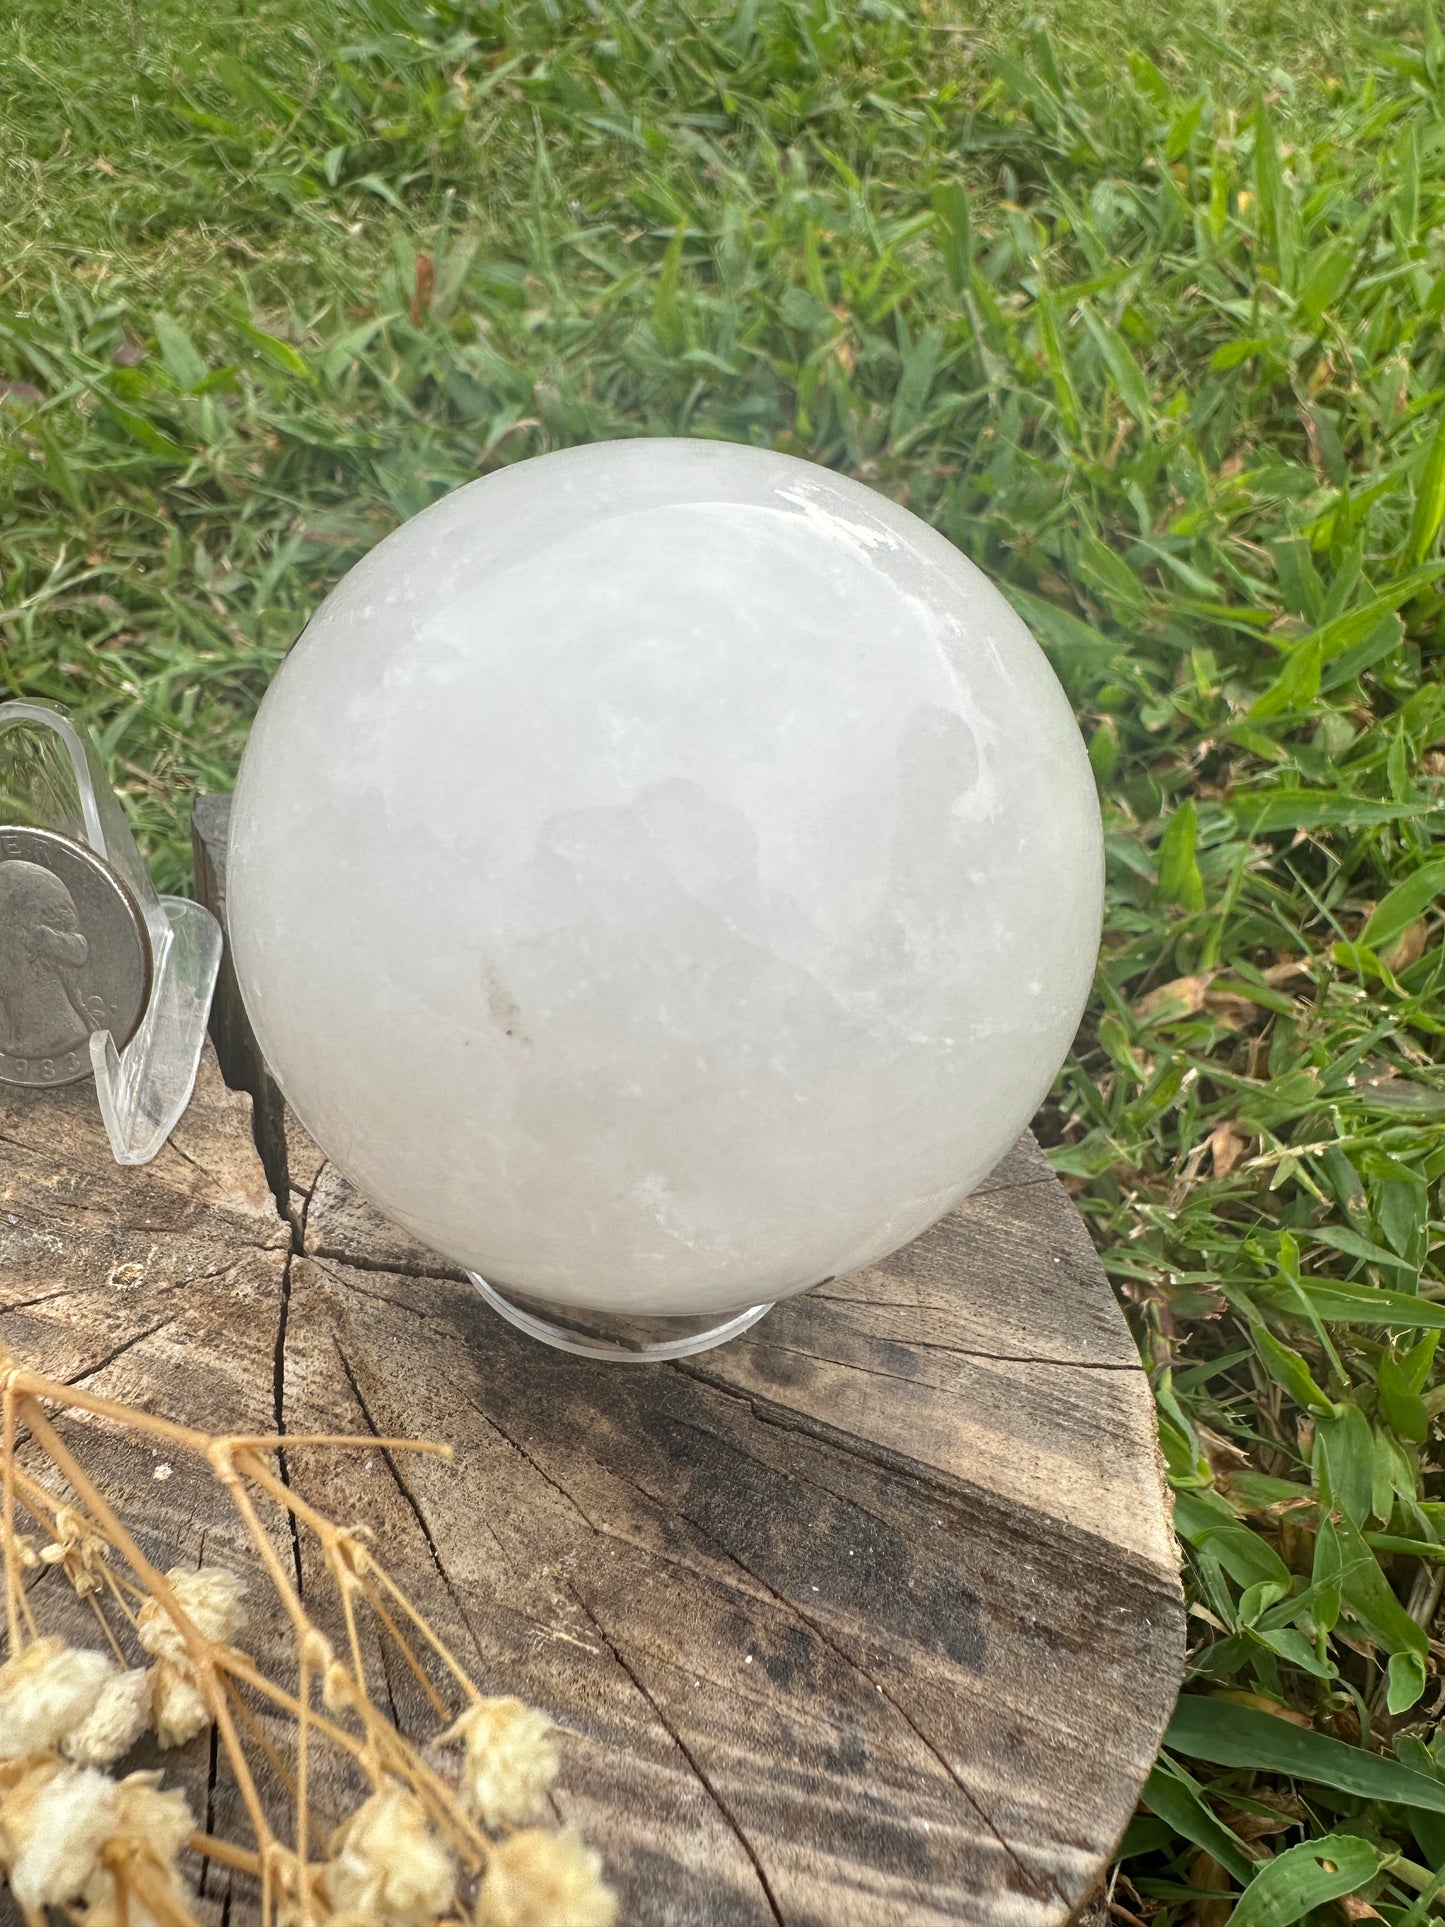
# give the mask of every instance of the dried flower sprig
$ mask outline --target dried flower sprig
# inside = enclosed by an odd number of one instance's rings
[[[272,1462],[276,1454],[327,1446],[450,1454],[442,1445],[377,1437],[211,1434],[23,1369],[0,1347],[0,1450],[7,1657],[0,1667],[0,1866],[30,1927],[58,1908],[82,1927],[198,1927],[178,1863],[185,1848],[256,1880],[263,1927],[424,1927],[447,1921],[478,1927],[614,1927],[617,1906],[598,1859],[573,1833],[536,1826],[559,1766],[552,1722],[517,1698],[483,1694],[437,1631],[380,1564],[363,1527],[337,1524],[298,1496]],[[51,1422],[47,1408],[69,1410],[196,1457],[224,1489],[247,1532],[294,1650],[295,1686],[272,1678],[246,1649],[248,1587],[228,1567],[157,1568]],[[164,1748],[183,1744],[213,1722],[233,1776],[251,1839],[228,1840],[198,1831],[184,1797],[153,1772],[109,1773],[148,1732]],[[362,1634],[378,1634],[400,1654],[436,1715],[438,1731],[419,1747],[370,1698]],[[339,1607],[340,1651],[315,1622],[267,1529],[262,1510],[279,1508],[316,1545]],[[39,1627],[27,1580],[58,1567],[93,1616],[102,1645],[80,1648]],[[66,1490],[60,1495],[16,1455],[22,1431]],[[345,1812],[333,1811],[337,1781],[348,1788]]]

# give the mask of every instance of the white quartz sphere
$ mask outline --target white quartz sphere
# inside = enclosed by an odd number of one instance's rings
[[[1065,1057],[1090,985],[1101,919],[1101,833],[1092,776],[1067,699],[1028,630],[983,574],[921,520],[865,486],[785,455],[710,441],[632,440],[576,448],[521,463],[460,489],[405,523],[352,568],[317,612],[263,701],[239,775],[230,834],[229,917],[237,976],[261,1046],[291,1105],[325,1152],[386,1215],[495,1285],[563,1305],[655,1315],[727,1312],[876,1262],[930,1225],[981,1180],[1028,1122]]]

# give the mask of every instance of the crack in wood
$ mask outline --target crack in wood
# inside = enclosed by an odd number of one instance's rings
[[[660,1514],[680,1518],[704,1541],[713,1546],[721,1557],[751,1580],[784,1614],[797,1620],[829,1651],[883,1698],[905,1727],[917,1738],[963,1797],[1015,1869],[1022,1891],[1034,1900],[1050,1900],[1067,1907],[1068,1897],[1046,1872],[1042,1888],[1020,1858],[1017,1849],[994,1820],[980,1796],[973,1790],[941,1749],[883,1682],[843,1647],[803,1605],[777,1589],[702,1522],[683,1509],[671,1507],[613,1465],[608,1472],[623,1479]],[[584,1519],[588,1517],[574,1498],[572,1502]]]
[[[311,1187],[302,1187],[288,1184],[289,1193],[285,1208],[288,1221],[292,1225],[294,1247],[300,1252],[311,1256],[308,1243],[309,1231],[309,1217],[316,1185],[321,1177],[319,1172]],[[299,1217],[293,1215],[292,1197],[299,1197],[301,1201]]]
[[[50,1168],[73,1172],[75,1167],[67,1164],[56,1156],[48,1136],[32,1142],[16,1136],[10,1132],[0,1129],[0,1145],[7,1145],[23,1154],[32,1165],[39,1159]]]
[[[660,1516],[680,1519],[724,1559],[758,1587],[765,1599],[809,1630],[818,1641],[880,1697],[937,1764],[1016,1871],[1021,1890],[1031,1899],[1068,1905],[1068,1898],[1046,1874],[1042,1888],[1019,1857],[1017,1850],[994,1821],[979,1796],[893,1693],[797,1603],[774,1587],[688,1512],[668,1505],[613,1464],[606,1469],[638,1493]],[[697,1567],[668,1557],[595,1521],[570,1490],[553,1476],[494,1420],[474,1404],[474,1409],[573,1510],[590,1530],[698,1578]],[[571,1581],[563,1582],[642,1696],[646,1699],[744,1845],[749,1845],[681,1738]]]
[[[165,1299],[179,1291],[230,1278],[250,1261],[246,1256],[208,1270],[192,1271],[151,1279],[126,1289],[126,1296],[132,1302],[148,1299]],[[102,1305],[115,1301],[104,1296],[108,1290],[117,1292],[122,1288],[111,1286],[109,1280],[86,1279],[28,1299],[13,1301],[0,1306],[0,1317],[54,1300],[67,1297],[88,1300],[98,1297]]]
[[[569,1489],[555,1479],[480,1407],[472,1404],[478,1416],[555,1492],[569,1505],[584,1525],[597,1536],[661,1566],[695,1580],[703,1576],[698,1567],[593,1518]],[[608,1470],[636,1491],[664,1517],[685,1516],[671,1513],[663,1503],[612,1465]],[[571,1636],[524,1613],[522,1617],[550,1636],[585,1645]],[[756,1596],[738,1590],[739,1596],[757,1604]]]
[[[220,1744],[218,1727],[213,1721],[210,1728],[210,1745],[208,1771],[206,1787],[204,1830],[208,1836],[213,1834],[215,1825],[215,1795],[219,1769]],[[196,1890],[199,1896],[206,1897],[208,1876],[212,1866],[211,1860],[203,1856]]]
[[[91,1185],[94,1174],[92,1170],[57,1152],[50,1141],[31,1145],[5,1131],[0,1131],[0,1145],[7,1145],[24,1153],[28,1168],[39,1174],[48,1172],[73,1178],[82,1185]],[[183,1206],[191,1206],[197,1213],[202,1211],[210,1201],[178,1185],[172,1185],[152,1166],[147,1167],[145,1177],[146,1183]],[[216,1183],[216,1174],[182,1152],[178,1153],[212,1188]],[[92,1208],[97,1216],[111,1217],[103,1204]],[[165,1227],[147,1226],[132,1226],[127,1223],[127,1229],[150,1231]],[[65,1204],[61,1199],[51,1199],[58,1204]],[[86,1206],[76,1206],[84,1211]]]
[[[566,1580],[565,1586],[618,1665],[651,1711],[686,1762],[694,1778],[722,1818],[751,1865],[777,1927],[786,1927],[777,1899],[757,1852],[743,1828],[717,1790],[692,1750],[669,1718],[665,1710],[627,1659],[574,1584]]]
[[[993,1493],[853,1434],[843,1434],[821,1421],[741,1388],[709,1372],[693,1359],[673,1361],[668,1368],[744,1406],[757,1422],[778,1431],[802,1437],[817,1446],[855,1460],[882,1476],[918,1490],[928,1503],[973,1510],[981,1503],[997,1508]],[[1066,1530],[1086,1544],[1096,1545],[1099,1563],[1117,1575],[1127,1574],[1141,1589],[1155,1596],[1171,1613],[1180,1610],[1177,1583],[1149,1561],[1072,1524]],[[841,1495],[831,1487],[813,1478],[795,1463],[789,1469],[791,1474],[836,1501]],[[1031,1511],[1026,1514],[1030,1526],[1046,1521],[1058,1526],[1065,1524],[1049,1515]],[[1015,1536],[1030,1538],[1029,1527],[1014,1523]],[[847,1501],[866,1511],[855,1492]]]
[[[874,1471],[904,1480],[953,1504],[968,1497],[969,1487],[937,1468],[926,1467],[887,1448],[851,1434],[842,1434],[828,1424],[742,1388],[698,1365],[694,1358],[670,1361],[668,1369],[743,1405],[758,1423],[779,1431],[796,1434],[820,1446],[857,1461]],[[807,1478],[800,1470],[797,1475],[832,1496],[831,1489]]]
[[[348,1268],[370,1273],[453,1283],[468,1282],[462,1270],[430,1269],[416,1262],[397,1259],[383,1259],[346,1251],[327,1244],[307,1249],[307,1255],[315,1259],[345,1264]]]
[[[830,1652],[877,1693],[937,1763],[953,1786],[958,1790],[1014,1868],[1023,1891],[1033,1900],[1048,1899],[1067,1905],[1069,1900],[1046,1875],[1042,1891],[1018,1856],[1017,1850],[995,1823],[983,1803],[947,1757],[887,1687],[845,1649],[799,1603],[781,1593],[703,1525],[684,1511],[678,1513],[696,1532],[757,1585],[786,1614],[796,1619]]]
[[[378,1450],[401,1496],[413,1516],[425,1542],[436,1570],[472,1642],[474,1650],[480,1655],[483,1649],[469,1614],[442,1557],[420,1502],[404,1478],[393,1454],[380,1445]],[[378,1440],[385,1436],[376,1424],[361,1390],[356,1374],[339,1341],[333,1336],[333,1345],[343,1371],[368,1430]]]
[[[649,1689],[621,1653],[611,1636],[570,1579],[563,1579],[564,1586],[632,1684],[680,1752],[693,1775],[732,1832],[752,1866],[778,1927],[785,1927],[777,1902],[755,1849],[695,1757]],[[619,1537],[596,1526],[578,1500],[489,1414],[472,1401],[473,1409],[542,1480],[566,1502],[589,1529],[601,1536]]]
[[[55,1291],[39,1294],[28,1299],[9,1302],[0,1308],[0,1316],[9,1315],[58,1298],[74,1295],[75,1287],[65,1286]]]
[[[183,1150],[173,1133],[166,1141],[167,1150],[211,1183],[215,1183],[215,1173]]]
[[[391,1722],[398,1732],[405,1732],[392,1681],[390,1652],[388,1642],[378,1636],[374,1642],[386,1695]]]
[[[991,1363],[1144,1374],[1141,1360],[1096,1360],[1013,1353],[955,1345],[911,1335],[896,1342],[918,1349]],[[374,1257],[328,1245],[302,1248],[314,1262],[346,1265],[348,1269],[374,1275],[405,1277],[442,1283],[469,1282],[460,1270],[433,1269],[412,1262]],[[361,1294],[424,1318],[429,1314],[401,1298],[367,1291],[364,1286],[349,1286]],[[819,1299],[827,1304],[881,1310],[879,1299],[844,1298],[830,1292],[819,1292]],[[849,1360],[829,1359],[797,1348],[777,1347],[791,1350],[818,1363],[844,1369],[869,1370]],[[1026,1184],[1045,1183],[1050,1179],[1026,1180]],[[862,1332],[865,1339],[876,1335]]]
[[[892,1372],[852,1360],[825,1356],[810,1352],[801,1347],[783,1344],[775,1338],[769,1337],[769,1350],[802,1358],[812,1363],[832,1370],[861,1372],[867,1376],[880,1378],[917,1387],[921,1381],[915,1376]],[[947,1394],[949,1388],[930,1385],[929,1389]]]
[[[334,1280],[339,1289],[349,1292],[374,1304],[383,1305],[424,1322],[434,1316],[423,1307],[410,1302],[406,1298],[371,1289],[349,1277],[339,1277],[331,1267],[342,1261],[307,1253],[308,1261],[329,1278]],[[348,1260],[346,1267],[347,1271],[362,1269],[350,1265]]]
[[[290,1305],[292,1254],[288,1253],[282,1268],[277,1319],[277,1332],[273,1353],[272,1391],[275,1426],[278,1435],[286,1435],[286,1346]],[[287,1516],[298,1599],[304,1599],[304,1577],[299,1522],[288,1507]],[[278,1471],[283,1485],[290,1489],[291,1481],[286,1450],[282,1446],[277,1453]]]
[[[64,1378],[61,1382],[72,1385],[78,1385],[108,1368],[114,1362],[150,1337],[174,1324],[180,1314],[176,1314],[131,1335],[98,1361],[87,1366],[82,1370]]]
[[[190,1272],[159,1282],[152,1288],[158,1290],[170,1290],[175,1288],[231,1278],[249,1262],[249,1258],[245,1256],[230,1262],[221,1264],[210,1270]],[[269,1251],[277,1247],[266,1247]]]
[[[880,1339],[907,1347],[994,1363],[1014,1363],[1052,1368],[1146,1373],[1142,1361],[1137,1357],[1125,1360],[1098,1360],[1002,1352],[982,1347],[970,1347],[922,1337],[912,1332],[895,1338],[890,1333],[869,1331],[855,1323],[839,1321],[841,1328],[856,1334],[865,1341]],[[825,1296],[828,1304],[879,1312],[893,1309],[876,1299],[842,1298],[829,1293]],[[800,1353],[820,1363],[852,1370],[853,1361],[824,1358],[820,1354]]]
[[[883,1698],[902,1723],[938,1761],[950,1781],[977,1811],[977,1817],[1012,1859],[1013,1851],[993,1824],[981,1802],[888,1690],[805,1612],[801,1603],[782,1593],[728,1547],[699,1520],[659,1498],[613,1465],[608,1468],[610,1475],[619,1477],[643,1498],[660,1517],[683,1520],[702,1539],[715,1548],[720,1557],[755,1584],[759,1593],[736,1589],[752,1605],[773,1604],[785,1618],[795,1620],[813,1633],[820,1643]],[[593,1531],[695,1579],[705,1576],[699,1568],[618,1533],[591,1519],[571,1493],[557,1486]],[[793,1717],[809,1717],[795,1711]],[[1037,1891],[1028,1889],[1036,1899]]]
[[[142,1220],[118,1219],[113,1211],[77,1205],[69,1209],[49,1209],[31,1199],[24,1202],[22,1211],[11,1214],[23,1229],[26,1217],[38,1220],[41,1225],[54,1225],[68,1231],[79,1221],[84,1227],[93,1224],[108,1234],[164,1237],[182,1240],[195,1235],[195,1220],[155,1224]],[[280,1248],[281,1239],[258,1240],[235,1233],[228,1222],[224,1233],[225,1243],[242,1251],[271,1252]],[[63,1205],[64,1201],[53,1199],[46,1201],[51,1205]],[[210,1235],[212,1241],[221,1242],[214,1230]],[[198,1206],[195,1218],[204,1215]]]
[[[549,1472],[543,1465],[488,1412],[474,1400],[469,1401],[474,1412],[492,1430],[555,1492],[567,1503],[589,1530],[655,1556],[664,1564],[683,1564],[668,1559],[665,1554],[653,1554],[650,1549],[595,1522],[572,1492]],[[616,1468],[608,1466],[607,1470],[619,1476],[661,1510],[660,1502],[624,1474],[616,1474]]]

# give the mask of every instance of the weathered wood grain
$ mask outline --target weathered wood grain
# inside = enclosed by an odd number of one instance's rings
[[[893,1927],[1064,1922],[1094,1887],[1152,1760],[1180,1678],[1182,1613],[1144,1373],[1076,1213],[1027,1138],[958,1212],[888,1263],[782,1305],[732,1346],[667,1366],[617,1368],[546,1351],[492,1315],[460,1273],[378,1218],[289,1116],[254,1053],[232,988],[217,1016],[225,1063],[256,1087],[266,1167],[289,1224],[273,1208],[245,1139],[245,1106],[207,1070],[179,1138],[147,1172],[110,1166],[90,1093],[8,1093],[0,1119],[0,1335],[25,1356],[206,1421],[448,1438],[454,1462],[388,1455],[290,1454],[292,1483],[331,1512],[368,1521],[395,1569],[484,1682],[546,1705],[570,1732],[555,1808],[604,1849],[631,1927]],[[154,1483],[144,1463],[123,1475],[154,1536],[188,1549],[222,1527],[207,1494]],[[198,870],[213,907],[224,910],[223,809],[202,819]],[[402,1724],[429,1731],[405,1674],[381,1681]],[[188,1769],[206,1797],[202,1743]]]
[[[154,1163],[127,1170],[113,1164],[90,1083],[42,1093],[0,1088],[0,1340],[17,1359],[59,1380],[185,1418],[206,1430],[276,1430],[275,1347],[291,1247],[253,1146],[251,1099],[226,1087],[208,1048],[189,1110]],[[259,1561],[219,1487],[196,1465],[105,1425],[63,1420],[59,1430],[162,1569],[210,1560],[242,1571],[260,1600],[268,1590]],[[215,1769],[208,1736],[172,1753],[139,1747],[130,1763],[165,1768],[168,1784],[184,1786],[197,1819],[218,1832],[236,1823],[235,1790]],[[90,1646],[101,1644],[97,1627],[56,1568],[37,1578],[31,1591],[40,1624]],[[289,1647],[278,1624],[262,1615],[247,1625],[247,1644],[280,1678],[290,1670]],[[232,1877],[213,1868],[204,1872],[208,1916],[219,1921],[229,1904]],[[7,1891],[0,1895],[0,1923],[20,1923],[20,1913]],[[29,1468],[46,1478],[46,1461],[22,1447]],[[239,1925],[250,1911],[244,1903],[230,1916]]]

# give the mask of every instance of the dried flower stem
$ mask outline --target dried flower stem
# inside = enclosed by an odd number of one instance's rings
[[[216,1444],[233,1451],[262,1449],[279,1451],[314,1446],[326,1446],[411,1451],[451,1460],[453,1453],[451,1446],[434,1441],[337,1434],[228,1434],[220,1438],[119,1401],[115,1401],[13,1365],[6,1366],[6,1388],[17,1398],[34,1398],[109,1419],[126,1430],[144,1432],[204,1458]],[[14,1443],[13,1425],[7,1435],[9,1447]]]
[[[263,1465],[252,1460],[247,1469],[250,1476],[315,1534],[344,1594],[349,1588],[349,1580],[355,1579],[380,1617],[380,1608],[366,1581],[374,1576],[471,1699],[479,1696],[460,1662],[379,1565],[359,1545],[354,1532],[333,1525]],[[373,1438],[364,1441],[353,1439],[347,1443],[387,1444]],[[405,1645],[399,1632],[393,1633],[399,1644]]]
[[[197,1927],[170,1858],[186,1840],[200,1855],[258,1882],[262,1927],[315,1927],[371,1915],[471,1921],[473,1897],[499,1846],[485,1828],[528,1822],[558,1765],[546,1719],[512,1699],[485,1699],[444,1639],[384,1569],[360,1527],[336,1524],[279,1477],[269,1455],[311,1448],[421,1452],[449,1459],[450,1448],[412,1440],[330,1434],[213,1434],[17,1367],[0,1348],[0,1461],[9,1659],[0,1671],[0,1700],[13,1707],[38,1667],[56,1669],[51,1693],[107,1693],[79,1746],[125,1748],[151,1709],[163,1745],[180,1744],[213,1721],[254,1839],[240,1843],[195,1830],[183,1799],[141,1774],[121,1782],[112,1796],[90,1766],[88,1779],[54,1752],[0,1756],[0,1872],[10,1867],[5,1801],[77,1788],[126,1815],[93,1864],[92,1886],[50,1894],[81,1927],[96,1905],[171,1927]],[[244,1582],[224,1568],[158,1570],[46,1415],[48,1405],[139,1435],[200,1460],[228,1496],[295,1645],[295,1690],[271,1677],[238,1643]],[[571,1837],[533,1829],[506,1861],[509,1892],[533,1879],[535,1902],[550,1915],[561,1892],[579,1921],[612,1921],[615,1910],[591,1856]],[[402,1661],[441,1725],[436,1740],[468,1748],[459,1790],[375,1705],[367,1685],[361,1616]],[[86,1604],[116,1665],[40,1636],[24,1574],[59,1566]],[[257,1503],[265,1500],[316,1543],[345,1628],[344,1661],[318,1627]],[[22,1438],[44,1455],[74,1497],[59,1496],[16,1459]],[[285,1795],[284,1837],[266,1810],[253,1762],[263,1762]],[[323,1756],[330,1799],[363,1800],[337,1831],[316,1786]],[[16,1529],[21,1509],[48,1538],[40,1554]],[[288,1725],[289,1744],[278,1747],[265,1713]],[[20,1911],[37,1927],[47,1918],[26,1901]],[[117,1751],[74,1752],[72,1758],[116,1759]],[[55,1746],[54,1726],[43,1729],[40,1747]],[[8,1732],[29,1730],[12,1710]]]
[[[10,1651],[18,1651],[22,1642],[20,1628],[20,1604],[23,1599],[17,1560],[12,1557],[10,1549],[16,1544],[14,1517],[15,1495],[15,1390],[12,1384],[6,1383],[3,1396],[3,1458],[4,1466],[3,1499],[4,1507],[3,1524],[5,1549],[7,1624]],[[36,1632],[27,1604],[25,1614],[31,1636]]]
[[[128,1531],[55,1432],[33,1397],[26,1397],[21,1406],[31,1432],[84,1501],[118,1550],[122,1551],[151,1594],[167,1610],[198,1669],[198,1685],[237,1770],[238,1787],[259,1840],[270,1834],[260,1798],[236,1735],[226,1700],[214,1678],[205,1643],[180,1607],[167,1577],[151,1565]]]

